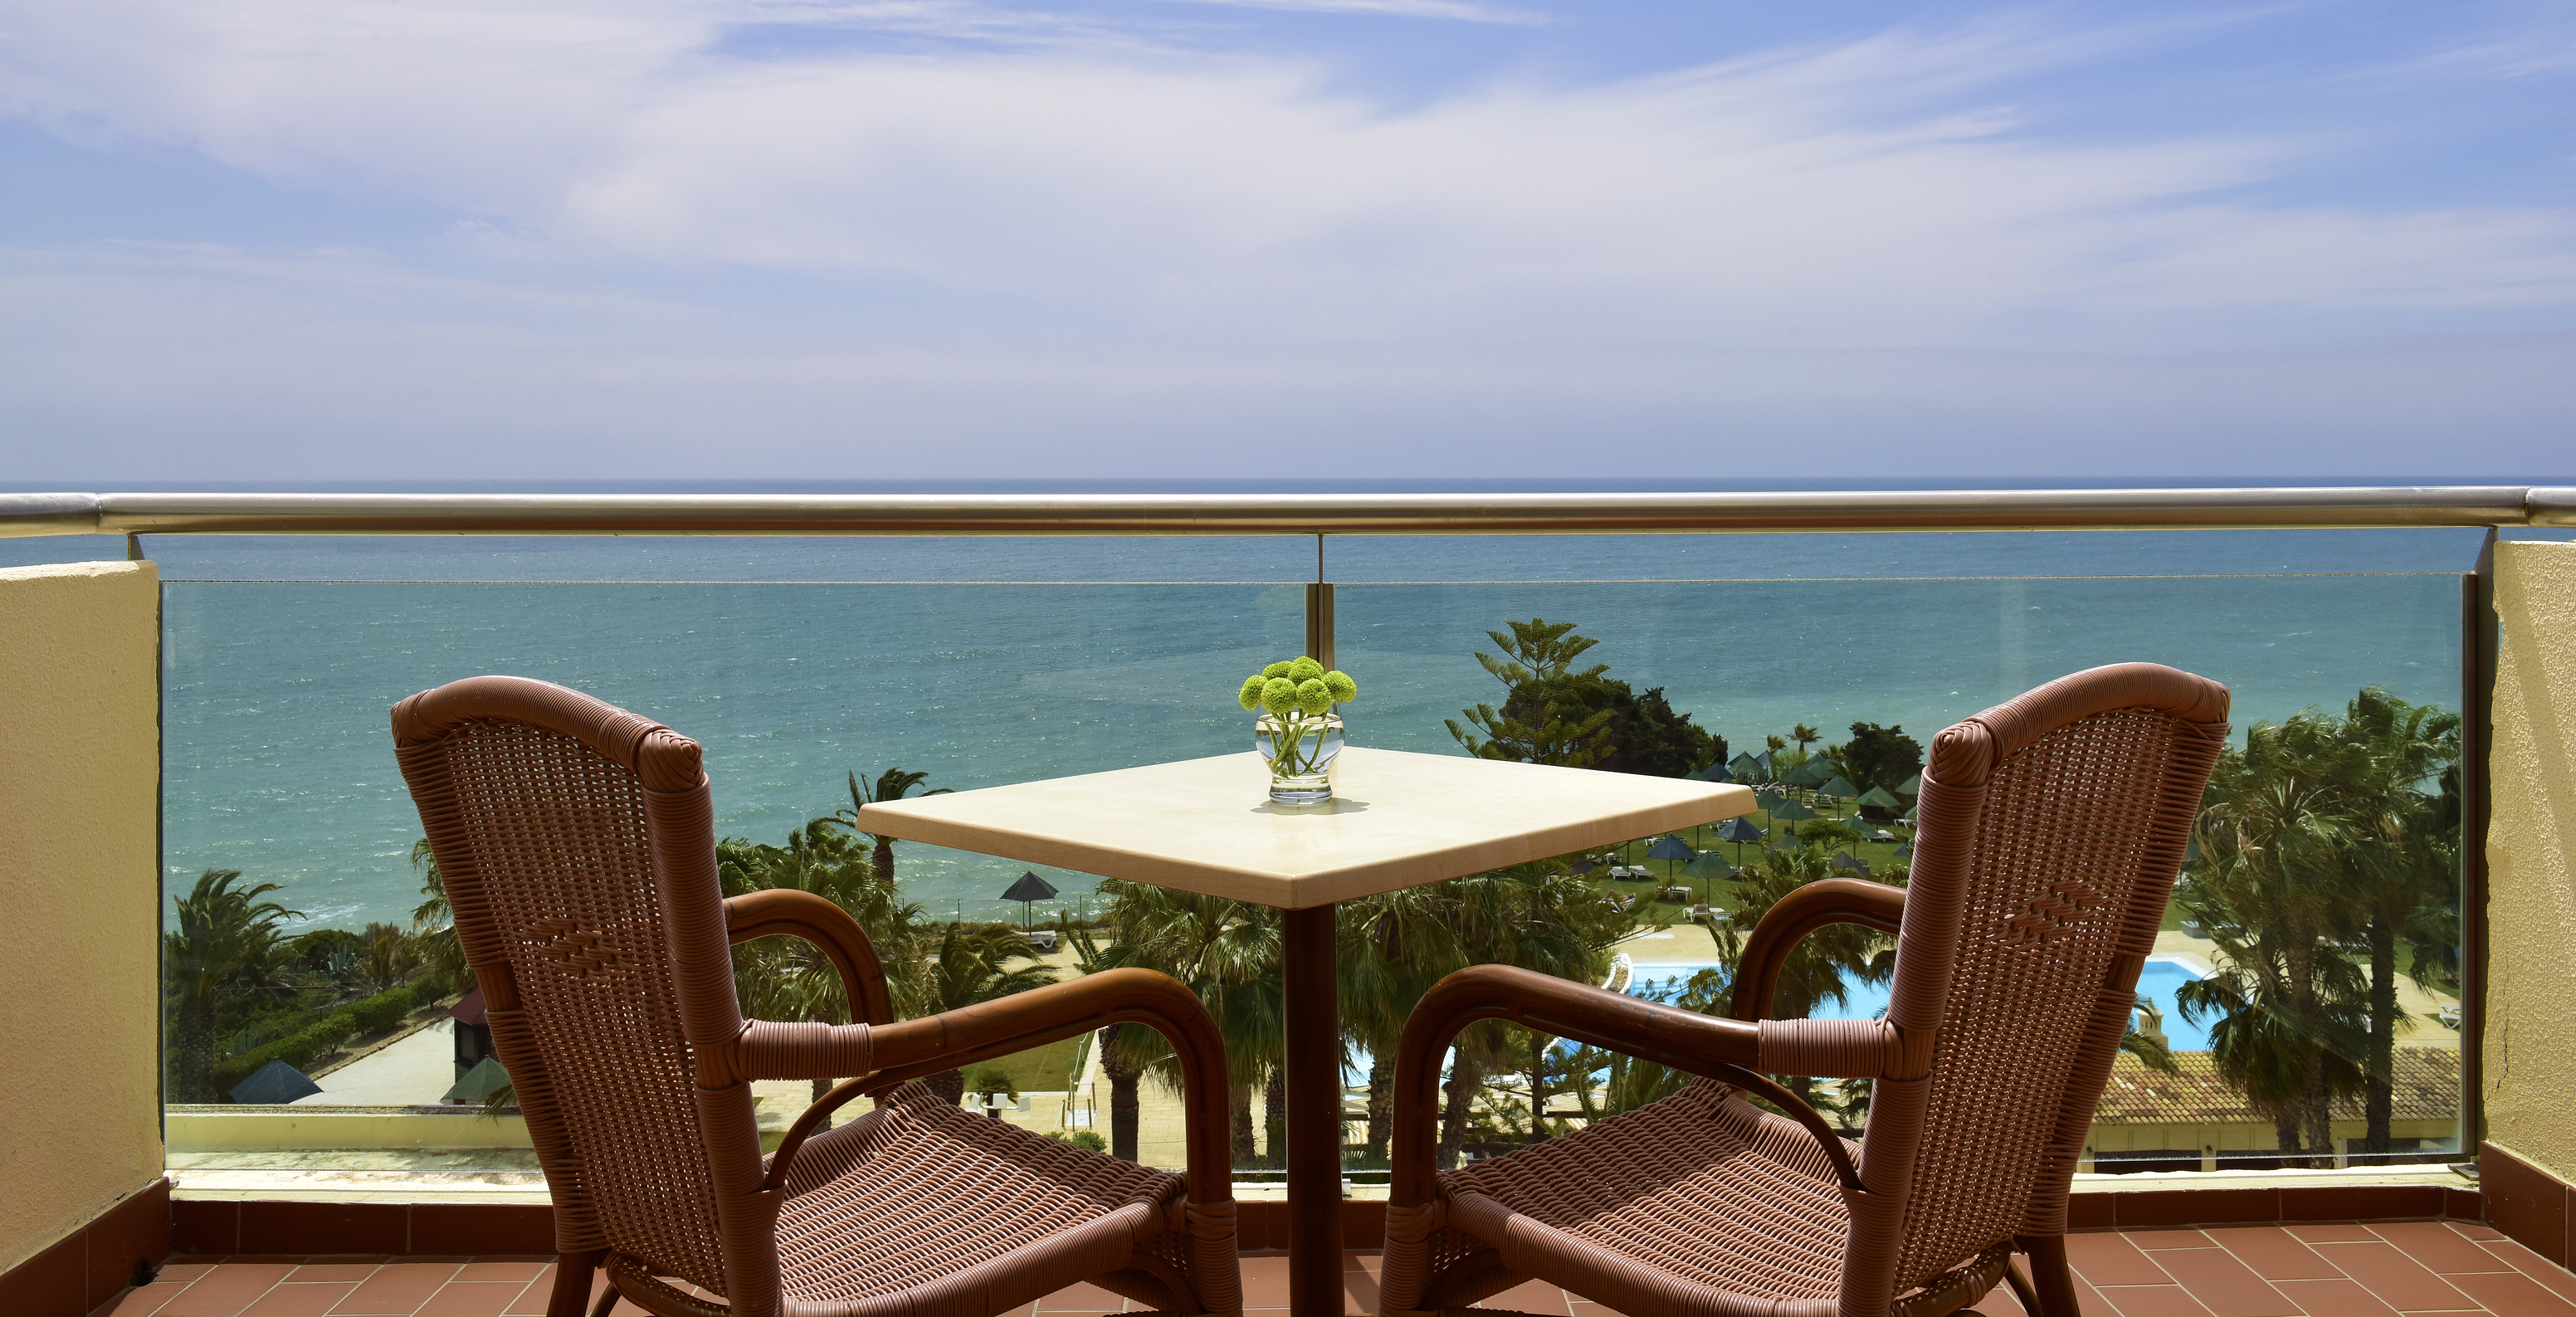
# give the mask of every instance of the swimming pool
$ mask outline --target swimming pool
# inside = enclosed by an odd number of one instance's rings
[[[2145,961],[2137,991],[2153,1000],[2163,1012],[2162,1027],[2173,1051],[2203,1051],[2209,1048],[2209,1025],[2214,1021],[2187,1022],[2178,1007],[2175,994],[2182,984],[2206,977],[2188,962],[2174,957],[2156,956]],[[1885,1010],[1889,1000],[1889,986],[1884,984],[1846,984],[1847,999],[1839,1006],[1828,1004],[1816,1011],[1818,1018],[1872,1018]],[[1683,985],[1699,970],[1717,968],[1713,963],[1656,963],[1636,963],[1630,991],[1638,994],[1651,987]]]

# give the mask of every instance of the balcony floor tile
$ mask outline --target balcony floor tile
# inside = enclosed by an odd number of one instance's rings
[[[2467,1317],[2576,1317],[2576,1276],[2479,1226],[2427,1222],[2082,1233],[2068,1239],[2086,1317],[2387,1317],[2415,1313],[2457,1313]],[[104,1305],[92,1317],[487,1317],[543,1313],[554,1280],[551,1262],[525,1257],[371,1259],[340,1257],[179,1258],[165,1267],[158,1282]],[[1487,1300],[1482,1307],[1582,1317],[1621,1317],[1617,1312],[1554,1286],[1534,1281]],[[1122,1312],[1138,1305],[1087,1284],[1061,1291],[1004,1317],[1065,1317]],[[1286,1258],[1273,1250],[1244,1256],[1246,1307],[1285,1311]],[[1367,1314],[1377,1301],[1377,1251],[1345,1253],[1345,1313]],[[2024,1317],[2007,1288],[1999,1287],[1975,1308],[1982,1317]],[[640,1312],[621,1302],[615,1314]]]

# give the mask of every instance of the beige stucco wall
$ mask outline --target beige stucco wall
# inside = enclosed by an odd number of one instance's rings
[[[150,563],[104,562],[0,570],[0,1077],[0,1270],[58,1241],[162,1174],[156,1055],[158,574]]]
[[[2485,1102],[2490,1140],[2565,1180],[2576,1180],[2576,974],[2576,717],[2576,543],[2504,542],[2496,546],[2496,601],[2501,630],[2491,752],[2492,822],[2488,846],[2490,955],[2484,1040]]]

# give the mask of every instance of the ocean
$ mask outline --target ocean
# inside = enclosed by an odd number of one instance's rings
[[[419,884],[406,859],[419,827],[392,760],[386,710],[404,695],[468,674],[511,673],[571,684],[702,740],[722,833],[766,841],[850,803],[844,780],[898,765],[959,789],[1248,749],[1250,720],[1232,702],[1242,676],[1302,645],[1302,584],[1319,573],[1315,539],[815,539],[166,537],[144,542],[164,574],[165,888],[184,892],[202,869],[239,868],[322,926],[407,921]],[[2341,705],[2365,684],[2456,707],[2460,574],[2474,563],[2476,531],[2405,531],[1332,538],[1321,547],[1321,576],[1337,583],[1337,660],[1362,686],[1347,714],[1351,744],[1458,754],[1443,721],[1502,692],[1474,659],[1508,618],[1571,621],[1599,643],[1589,657],[1744,749],[1804,721],[1839,739],[1854,720],[1900,725],[1918,738],[2040,681],[2098,663],[2148,658],[2198,671],[2233,688],[2238,724]],[[1015,917],[997,895],[1029,865],[904,843],[897,852],[906,891],[940,917]],[[123,557],[121,540],[0,540],[0,564]],[[1073,903],[1091,892],[1090,876],[1040,870]]]

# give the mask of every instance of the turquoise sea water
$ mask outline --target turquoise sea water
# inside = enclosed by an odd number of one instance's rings
[[[1319,570],[1312,538],[1109,540],[258,539],[161,537],[145,544],[165,574],[165,884],[183,890],[205,867],[240,868],[324,924],[406,919],[418,886],[404,859],[419,828],[392,761],[385,711],[403,695],[465,675],[504,671],[577,686],[705,741],[722,831],[765,840],[848,803],[843,775],[901,764],[958,789],[1248,748],[1249,727],[1231,697],[1243,674],[1301,645],[1302,583]],[[2343,702],[2366,683],[2421,701],[2457,703],[2459,580],[2477,550],[2472,531],[2113,534],[1362,538],[1328,541],[1321,570],[1338,588],[1338,660],[1364,687],[1348,714],[1352,744],[1456,753],[1442,720],[1501,693],[1472,657],[1507,618],[1571,620],[1601,642],[1591,656],[1742,747],[1803,720],[1838,736],[1852,720],[1900,724],[1918,737],[2048,678],[2101,662],[2153,658],[2229,683],[2240,723]],[[994,898],[1026,865],[906,844],[899,869],[911,894],[942,915],[1016,915]],[[1,563],[121,556],[121,541],[0,541]],[[1083,875],[1047,874],[1071,898],[1089,891]]]

